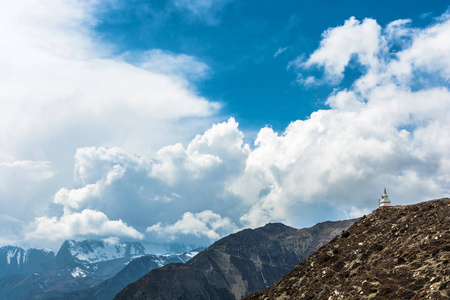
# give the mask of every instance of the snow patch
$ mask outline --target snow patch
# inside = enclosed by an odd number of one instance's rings
[[[186,256],[190,258],[189,259],[197,255],[199,252],[195,251],[190,252],[186,253]]]
[[[9,265],[11,262],[11,260],[15,255],[16,250],[13,251],[11,250],[7,252],[7,264]]]
[[[78,267],[76,267],[71,273],[72,277],[76,278],[79,277],[85,277],[87,276],[85,272],[81,269]]]
[[[143,245],[139,243],[131,243],[127,242],[121,243],[117,243],[113,238],[106,241],[90,240],[79,242],[73,241],[69,241],[69,250],[72,256],[81,261],[93,263],[127,257],[131,257],[136,256],[136,257],[145,255],[145,249]]]

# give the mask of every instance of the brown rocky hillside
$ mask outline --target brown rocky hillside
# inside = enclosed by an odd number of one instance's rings
[[[450,199],[446,198],[407,206],[397,206],[375,211],[359,220],[347,230],[304,260],[289,273],[272,286],[243,299],[354,299],[450,299]]]
[[[234,300],[271,285],[291,270],[302,260],[353,224],[357,220],[348,220],[344,221],[320,223],[311,228],[297,229],[278,223],[272,223],[258,229],[247,229],[223,238],[195,256],[185,264],[172,264],[153,270],[137,281],[129,285],[117,295],[115,299],[144,299],[155,300],[162,299],[223,300],[227,299]]]

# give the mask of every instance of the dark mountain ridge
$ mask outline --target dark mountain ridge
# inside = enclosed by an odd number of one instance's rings
[[[247,229],[221,239],[184,264],[170,264],[161,268],[153,270],[137,281],[129,285],[114,298],[117,299],[236,299],[270,285],[288,272],[297,264],[335,236],[355,222],[355,219],[345,221],[319,223],[313,227],[299,230],[279,223],[273,223],[257,229]]]
[[[450,199],[446,198],[405,206],[397,206],[376,210],[369,215],[362,218],[348,229],[303,261],[290,272],[271,287],[244,298],[245,300],[268,299],[433,299],[450,299]]]

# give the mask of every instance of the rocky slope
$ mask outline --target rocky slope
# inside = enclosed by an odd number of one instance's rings
[[[268,225],[254,230],[248,229],[228,236],[218,241],[184,264],[172,264],[151,271],[141,279],[129,285],[117,295],[115,299],[236,299],[270,285],[288,272],[303,259],[355,222],[355,220],[334,222],[326,222],[318,224],[314,227],[300,230],[277,223]]]
[[[397,206],[375,211],[369,215],[362,218],[352,226],[308,258],[304,260],[288,274],[271,287],[244,298],[248,300],[265,299],[450,299],[450,199],[446,198],[407,206]]]

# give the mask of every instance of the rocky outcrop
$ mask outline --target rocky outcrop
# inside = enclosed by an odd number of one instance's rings
[[[334,222],[323,222],[311,228],[298,230],[279,223],[272,224],[256,229],[247,229],[219,240],[186,263],[182,264],[173,264],[151,271],[141,279],[129,285],[114,298],[116,299],[238,299],[247,294],[268,286],[287,273],[297,264],[335,236],[355,222],[355,220]]]
[[[450,199],[446,198],[413,205],[391,207],[384,209],[378,209],[369,215],[362,218],[336,238],[303,261],[288,274],[271,287],[244,298],[248,300],[267,299],[450,299]]]

